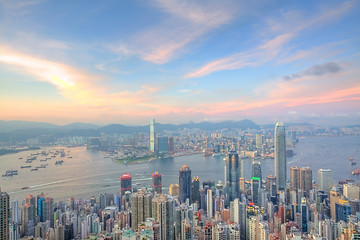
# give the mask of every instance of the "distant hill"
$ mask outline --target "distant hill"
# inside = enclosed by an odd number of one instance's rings
[[[0,120],[0,133],[9,132],[16,130],[23,129],[28,129],[41,128],[48,129],[57,128],[60,126],[53,124],[44,122],[40,122],[22,121],[8,121]]]
[[[128,134],[144,132],[149,132],[149,125],[141,126],[128,126],[120,124],[113,124],[102,127],[92,124],[78,122],[62,126],[48,123],[38,122],[14,121],[0,121],[0,141],[9,141],[10,138],[25,139],[42,135],[51,135],[56,137],[69,136],[84,136],[88,137],[95,136],[100,136],[100,133],[110,134],[114,133],[121,134]],[[177,125],[156,123],[156,131],[159,132],[167,130],[172,131],[180,129],[193,129],[195,128],[203,130],[212,131],[223,129],[240,129],[244,130],[249,129],[259,129],[259,126],[251,120],[246,119],[239,121],[226,121],[214,123],[212,122],[207,122],[193,123],[193,122]]]

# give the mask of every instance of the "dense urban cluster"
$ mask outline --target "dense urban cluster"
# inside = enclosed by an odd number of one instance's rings
[[[158,172],[153,172],[151,187],[138,189],[132,186],[132,174],[124,173],[120,178],[120,188],[118,193],[106,193],[87,199],[77,199],[71,198],[65,202],[55,202],[52,197],[41,194],[37,196],[30,195],[22,201],[15,199],[0,190],[0,240],[29,239],[48,239],[52,240],[75,239],[158,239],[164,240],[173,239],[243,239],[256,240],[279,239],[360,239],[360,203],[359,198],[360,188],[349,180],[334,184],[331,169],[318,169],[316,185],[313,180],[313,171],[309,167],[287,166],[286,133],[284,124],[277,123],[271,139],[261,133],[256,133],[256,139],[245,149],[238,140],[238,146],[231,140],[226,148],[205,138],[204,155],[208,151],[213,154],[220,153],[226,154],[224,169],[219,169],[219,182],[203,181],[192,175],[191,168],[185,164],[179,171],[179,182],[171,184],[168,189],[162,186],[162,175]],[[160,141],[155,138],[154,121],[150,126],[150,152],[162,150],[169,149],[169,138]],[[272,154],[274,158],[274,175],[263,176],[260,161],[261,154]],[[244,179],[244,157],[252,157],[251,179]],[[291,134],[291,142],[296,143],[296,134]],[[267,146],[267,142],[272,142],[273,148]],[[213,135],[211,139],[217,139],[218,135]],[[286,175],[290,167],[290,178]]]

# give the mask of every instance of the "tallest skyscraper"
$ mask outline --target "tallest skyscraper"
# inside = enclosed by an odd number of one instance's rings
[[[274,165],[275,173],[277,184],[279,190],[284,190],[286,187],[286,148],[285,131],[285,127],[283,123],[276,123],[275,130],[274,143],[275,147],[274,152]]]
[[[149,147],[151,152],[154,153],[155,151],[155,119],[151,119],[150,124],[150,142]]]

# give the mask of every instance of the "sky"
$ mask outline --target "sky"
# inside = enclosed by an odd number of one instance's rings
[[[119,123],[131,125],[148,124],[151,118],[163,123],[175,123],[250,119],[261,124],[279,121],[337,125],[360,124],[360,1],[293,1],[243,0],[199,1],[172,0],[94,1],[0,0],[0,120],[44,121],[59,124],[82,122],[100,124]]]

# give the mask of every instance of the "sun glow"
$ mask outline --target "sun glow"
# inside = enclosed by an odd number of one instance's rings
[[[69,81],[67,81],[55,74],[53,74],[49,76],[50,79],[53,83],[62,88],[69,88],[74,86],[74,83],[73,83]]]

